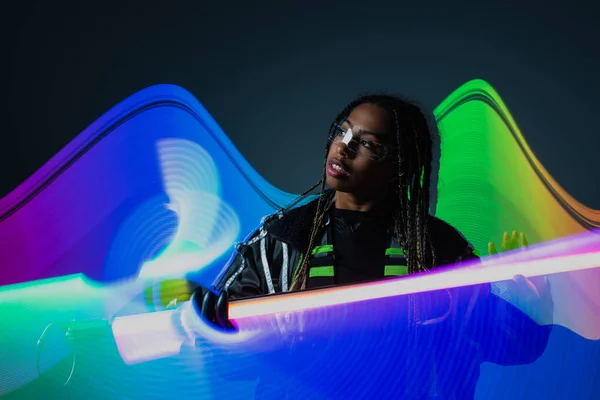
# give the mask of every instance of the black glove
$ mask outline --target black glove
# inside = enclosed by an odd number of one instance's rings
[[[260,364],[255,357],[250,357],[245,351],[239,352],[233,348],[227,349],[216,347],[214,344],[205,342],[202,337],[198,337],[193,344],[195,348],[204,348],[204,355],[206,358],[206,349],[210,349],[211,357],[211,365],[217,372],[221,378],[227,381],[235,381],[256,379],[258,371],[261,371]],[[197,311],[205,321],[214,324],[216,329],[223,330],[234,331],[235,329],[228,319],[228,297],[226,291],[221,291],[218,296],[212,291],[198,286],[193,292],[190,300]]]
[[[202,315],[205,320],[209,321],[222,328],[234,330],[234,328],[228,318],[228,297],[226,291],[221,291],[218,296],[212,291],[202,287],[197,287],[192,294],[191,300],[198,311]]]

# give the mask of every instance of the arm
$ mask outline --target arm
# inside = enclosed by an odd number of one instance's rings
[[[238,299],[280,292],[286,289],[281,280],[285,278],[283,268],[289,271],[290,260],[294,258],[287,256],[288,247],[261,229],[245,243],[241,244],[234,259],[226,268],[226,272],[211,285],[215,292],[225,291],[230,299]]]
[[[529,284],[518,277],[511,281],[504,282],[503,298],[495,294],[491,284],[487,284],[461,289],[461,298],[468,300],[464,308],[464,328],[467,335],[479,349],[483,360],[501,365],[515,365],[532,363],[540,357],[547,345],[551,329],[550,325],[540,325],[533,319],[529,315],[534,316],[531,309],[552,310],[552,301],[549,289],[540,294],[538,298],[528,298],[526,286]],[[460,260],[478,259],[470,246]],[[522,299],[520,306],[528,305],[529,310],[528,314],[513,305],[519,303],[519,299]]]
[[[540,325],[520,310],[508,302],[494,294],[490,291],[482,301],[483,308],[482,313],[488,315],[488,325],[491,332],[481,335],[479,340],[482,345],[484,360],[501,365],[515,365],[532,363],[541,356],[547,345],[551,331],[551,325]]]
[[[227,316],[228,300],[257,296],[268,293],[268,289],[262,264],[261,249],[261,232],[257,231],[248,241],[237,246],[236,251],[221,275],[215,281],[210,289],[198,287],[193,297],[197,311],[201,313],[205,320],[211,321],[213,328],[217,330],[225,328],[224,334],[235,334],[236,330],[229,321]],[[257,377],[260,370],[259,360],[246,352],[246,347],[242,345],[238,348],[231,346],[223,348],[216,348],[201,335],[195,338],[194,347],[199,348],[210,348],[214,353],[212,365],[220,377],[228,381],[252,380]],[[268,241],[268,236],[264,239]]]
[[[266,283],[265,276],[260,253],[260,243],[259,236],[256,236],[247,243],[242,244],[237,248],[237,253],[232,263],[227,267],[227,271],[224,275],[214,286],[215,291],[226,291],[229,299],[238,299],[248,297],[256,296],[268,293],[268,288]]]

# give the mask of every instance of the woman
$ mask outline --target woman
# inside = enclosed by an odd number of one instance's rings
[[[477,258],[472,247],[459,232],[446,223],[429,214],[432,138],[426,117],[417,106],[394,96],[375,94],[360,97],[346,106],[332,123],[326,148],[322,179],[306,193],[320,184],[321,191],[317,199],[307,204],[269,217],[249,241],[239,246],[236,258],[216,282],[213,290],[232,299],[334,285],[357,283],[425,272],[441,266]],[[425,321],[435,321],[440,330],[435,331],[436,339],[424,335],[396,355],[399,361],[386,370],[390,377],[378,392],[361,393],[361,365],[348,366],[354,377],[344,387],[353,398],[389,397],[394,398],[473,398],[481,361],[490,361],[505,365],[532,362],[543,352],[550,332],[548,327],[541,327],[516,309],[490,293],[490,284],[478,287],[451,291],[413,298],[407,305],[413,330],[407,329],[406,336],[418,331]],[[297,385],[290,393],[290,384],[280,384],[285,375],[262,377],[256,397],[291,398],[306,396]],[[227,326],[225,315],[213,315],[214,294],[205,290],[195,296],[206,316]],[[452,313],[439,318],[430,318],[427,301],[447,302]],[[326,398],[337,397],[325,387],[311,390]],[[470,321],[485,317],[491,321],[485,330]],[[549,292],[546,284],[535,293],[547,300]],[[411,373],[407,359],[417,363],[420,374]],[[461,353],[460,368],[448,351],[451,346],[453,354]],[[390,348],[406,347],[390,344]],[[339,370],[329,376],[334,379]]]

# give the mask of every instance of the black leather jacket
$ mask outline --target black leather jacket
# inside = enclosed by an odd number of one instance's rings
[[[419,294],[422,321],[436,319],[432,308],[452,310],[440,323],[418,327],[418,338],[408,351],[402,344],[404,335],[410,335],[412,331],[395,329],[372,348],[361,346],[361,357],[347,349],[350,339],[340,339],[333,346],[331,340],[318,344],[313,343],[297,349],[306,357],[291,357],[261,376],[256,398],[360,398],[473,399],[481,362],[487,361],[502,365],[530,364],[541,355],[547,343],[550,332],[550,326],[540,326],[516,308],[492,293],[490,284],[474,286]],[[316,208],[316,200],[303,206],[290,210],[284,216],[272,215],[249,240],[238,247],[238,254],[215,282],[216,291],[226,290],[231,300],[288,291],[301,256],[307,247],[310,228]],[[441,266],[478,258],[469,242],[455,229],[438,218],[429,217],[429,232],[436,254],[436,265]],[[379,366],[377,376],[372,376],[369,358],[386,352],[389,365]],[[297,364],[297,360],[305,360],[312,350],[315,362],[309,369]],[[340,368],[330,368],[331,363],[336,357],[344,360]],[[319,370],[319,379],[314,378],[314,369]]]

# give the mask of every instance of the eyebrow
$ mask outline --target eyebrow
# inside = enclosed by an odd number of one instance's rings
[[[378,134],[374,132],[367,130],[359,129],[358,133],[359,132],[365,134],[367,134],[375,137],[381,140],[382,138],[383,140],[383,135]],[[354,125],[353,124],[348,118],[345,118],[342,122],[342,123],[345,122],[349,124],[352,129]]]

